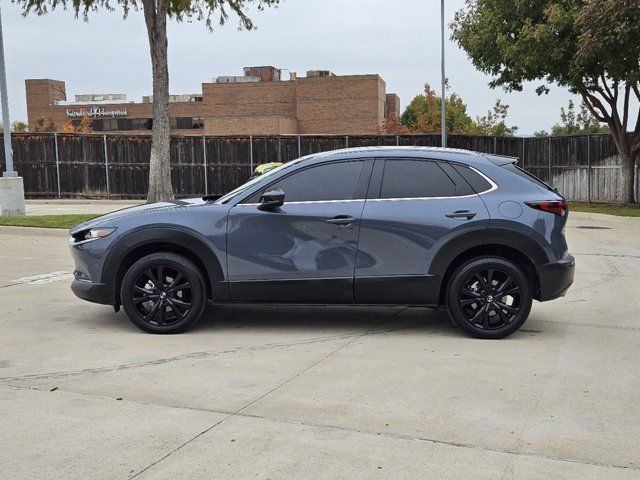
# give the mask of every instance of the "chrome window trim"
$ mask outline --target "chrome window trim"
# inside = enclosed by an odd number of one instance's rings
[[[460,199],[469,198],[478,196],[478,194],[469,194],[471,195],[457,196],[452,196],[430,197],[405,197],[393,198],[371,199],[366,200],[368,201],[374,202],[391,201],[401,201],[424,200],[431,200]]]
[[[459,199],[470,198],[486,194],[491,192],[497,190],[498,187],[496,183],[494,182],[487,176],[473,167],[468,165],[463,165],[468,168],[469,168],[483,178],[490,184],[490,188],[481,192],[473,194],[458,196],[450,196],[428,197],[409,197],[389,198],[385,198],[367,199],[367,201],[379,202],[382,201],[396,201],[419,200],[436,200],[455,199]]]
[[[466,165],[469,168],[485,179],[492,186],[489,189],[478,193],[477,195],[481,195],[492,192],[493,191],[498,189],[498,185],[490,178],[486,175],[472,166]]]
[[[364,202],[366,199],[360,199],[338,200],[329,200],[307,201],[295,201],[287,202],[285,196],[285,205],[293,205],[314,204],[337,203],[345,203]],[[256,206],[261,205],[258,203],[242,203],[235,206]]]
[[[466,198],[470,198],[482,195],[492,192],[498,189],[498,185],[489,177],[472,166],[464,165],[465,167],[469,168],[483,178],[490,184],[490,188],[481,192],[474,194],[459,196],[422,197],[410,197],[388,198],[382,198],[366,199],[367,203],[368,202],[395,201],[428,200],[462,199]],[[285,197],[285,205],[323,204],[328,203],[342,203],[363,202],[365,199],[326,200],[310,201],[297,201],[287,202]],[[234,206],[256,206],[261,205],[258,203],[239,203]]]

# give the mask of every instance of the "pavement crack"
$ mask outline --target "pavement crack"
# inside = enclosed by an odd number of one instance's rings
[[[150,360],[142,362],[105,367],[99,367],[68,371],[0,377],[0,381],[6,382],[26,380],[34,380],[53,379],[74,376],[97,374],[162,365],[179,361],[213,357],[232,354],[292,347],[326,342],[343,339],[358,338],[364,335],[375,335],[411,329],[421,326],[422,322],[399,327],[391,328],[369,333],[369,329],[364,333],[349,333],[304,339],[290,342],[273,343],[251,346],[242,346],[225,350],[193,352],[175,356]]]
[[[600,257],[629,258],[636,258],[640,259],[640,255],[626,254],[613,254],[591,253],[577,253],[573,252],[574,257],[575,256],[593,256]]]
[[[10,281],[8,284],[0,285],[0,288],[7,288],[12,286],[23,285],[40,285],[49,283],[73,278],[73,274],[69,272],[63,271],[54,272],[15,279]]]
[[[213,429],[228,419],[234,416],[243,418],[270,421],[288,425],[294,425],[312,428],[329,429],[372,436],[428,443],[453,447],[499,453],[524,457],[546,459],[546,460],[601,467],[635,471],[640,471],[640,465],[626,465],[600,461],[566,457],[528,450],[519,450],[446,440],[438,438],[350,427],[332,424],[304,421],[273,416],[248,413],[243,412],[249,405],[256,403],[257,399],[234,411],[228,411],[182,405],[160,403],[124,398],[124,402],[157,407],[188,410],[196,412],[226,415],[223,418],[129,478],[135,478],[190,443]],[[51,394],[64,394],[106,400],[116,401],[117,398],[62,390],[57,390]],[[49,393],[49,389],[28,386],[4,384],[3,387],[18,390],[28,390]],[[305,369],[306,371],[355,341],[354,339],[335,350]],[[298,377],[302,372],[287,380],[281,386]],[[264,398],[269,392],[259,398]],[[281,387],[276,387],[272,392]],[[365,334],[357,338],[362,338]]]
[[[50,379],[81,375],[107,373],[117,371],[161,365],[178,361],[194,359],[246,352],[265,350],[325,342],[344,338],[348,338],[356,334],[345,334],[339,335],[312,338],[291,342],[265,344],[246,347],[242,346],[225,350],[193,352],[175,356],[150,360],[142,362],[105,367],[99,367],[77,370],[36,374],[31,374],[8,377],[0,377],[0,381],[32,380],[45,379]]]
[[[602,325],[587,323],[574,323],[569,321],[549,320],[541,319],[537,319],[534,321],[539,322],[570,326],[575,327],[584,327],[604,329],[611,329],[636,332],[640,331],[640,327],[635,327],[619,325]]]
[[[372,333],[383,324],[392,319],[408,308],[405,306],[388,317],[382,320],[372,327],[352,337],[348,341],[301,370],[260,396],[242,406],[215,423],[206,429],[172,450],[140,471],[129,477],[129,479],[135,478],[183,448],[187,445],[209,432],[230,418],[241,413],[252,405],[270,395],[276,391],[302,375],[343,349],[347,347],[368,334]]]

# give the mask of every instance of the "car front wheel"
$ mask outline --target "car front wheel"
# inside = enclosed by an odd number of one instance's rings
[[[151,333],[177,333],[185,331],[198,321],[202,315],[206,306],[206,296],[205,281],[202,273],[195,264],[185,257],[170,252],[159,252],[143,257],[132,265],[123,278],[121,289],[121,302],[127,316],[138,328]]]
[[[526,321],[530,312],[532,301],[532,285],[526,273],[518,266],[508,260],[496,257],[482,257],[470,260],[457,268],[450,280],[447,296],[447,305],[451,319],[462,330],[473,337],[489,339],[503,338],[517,331]]]

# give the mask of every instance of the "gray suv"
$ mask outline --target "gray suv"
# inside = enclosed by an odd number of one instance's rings
[[[208,197],[151,204],[124,209],[81,224],[70,230],[70,245],[75,264],[73,292],[82,299],[122,308],[137,327],[152,333],[184,332],[202,316],[208,303],[261,303],[414,305],[446,308],[453,322],[466,333],[479,338],[502,338],[518,330],[528,318],[533,299],[544,301],[563,296],[574,280],[574,260],[567,250],[564,229],[567,219],[567,202],[555,190],[516,166],[517,159],[452,149],[379,147],[340,150],[303,157],[278,167],[219,198]]]

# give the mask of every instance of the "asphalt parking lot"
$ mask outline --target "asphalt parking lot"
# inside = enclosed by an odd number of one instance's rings
[[[444,313],[414,308],[373,308],[213,307],[195,329],[184,335],[155,336],[142,333],[110,308],[78,301],[69,290],[71,263],[64,231],[0,227],[0,295],[3,312],[0,321],[0,479],[185,478],[344,479],[469,479],[522,478],[640,479],[640,219],[572,213],[567,230],[570,246],[577,259],[577,280],[566,298],[535,306],[522,331],[502,341],[473,341],[452,327]]]

